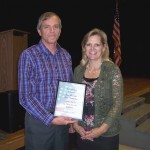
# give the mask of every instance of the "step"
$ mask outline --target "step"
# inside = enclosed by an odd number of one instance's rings
[[[134,125],[137,126],[141,124],[143,122],[149,118],[150,118],[150,104],[146,104],[146,103],[125,113],[121,116],[121,120],[125,120],[130,121],[136,124]]]
[[[129,97],[131,98],[126,98],[123,105],[123,109],[122,114],[123,114],[141,105],[145,103],[145,98],[143,97]]]
[[[136,130],[141,131],[139,132],[149,133],[150,135],[150,118],[148,119],[141,124],[137,127],[136,126]]]
[[[120,132],[119,138],[120,144],[127,145],[129,145],[136,148],[140,148],[142,150],[150,150],[150,133],[141,131],[142,130],[138,129],[139,125],[138,127],[133,126],[133,123],[131,123],[132,121],[131,122],[126,120],[122,120],[121,123],[121,127],[122,125]],[[141,125],[144,123],[145,123],[144,121]]]
[[[141,149],[129,146],[125,145],[119,144],[119,150],[141,150]]]
[[[146,103],[150,104],[150,92],[148,92],[142,95],[141,96],[145,98],[145,103]]]

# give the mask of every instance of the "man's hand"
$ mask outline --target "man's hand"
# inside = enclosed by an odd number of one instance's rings
[[[60,117],[55,117],[52,121],[51,123],[54,125],[66,125],[77,122],[77,120],[72,120],[72,118],[68,117],[58,116]]]

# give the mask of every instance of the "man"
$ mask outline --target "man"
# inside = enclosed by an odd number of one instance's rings
[[[25,146],[26,150],[68,150],[68,124],[76,122],[66,117],[54,117],[53,113],[54,113],[56,98],[58,82],[60,80],[69,81],[73,79],[72,64],[71,57],[68,52],[59,45],[57,41],[61,33],[61,21],[59,17],[56,13],[52,12],[46,12],[40,16],[37,26],[37,30],[41,38],[38,44],[32,46],[24,50],[20,56],[19,61],[18,67],[19,95],[19,100],[20,104],[24,107],[26,111],[25,120]]]

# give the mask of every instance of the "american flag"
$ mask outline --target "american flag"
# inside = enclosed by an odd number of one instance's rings
[[[120,34],[120,28],[119,17],[118,2],[117,0],[116,3],[116,9],[115,13],[114,20],[113,32],[112,37],[114,41],[114,59],[115,65],[116,63],[119,67],[122,61],[121,54],[121,49]]]

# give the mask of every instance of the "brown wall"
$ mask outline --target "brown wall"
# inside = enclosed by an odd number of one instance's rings
[[[28,44],[28,33],[26,32],[14,29],[11,30],[0,32],[0,91],[6,91],[13,90],[17,90],[18,86],[17,78],[18,70],[17,68],[18,64],[18,60],[19,56],[23,49],[27,48]]]

